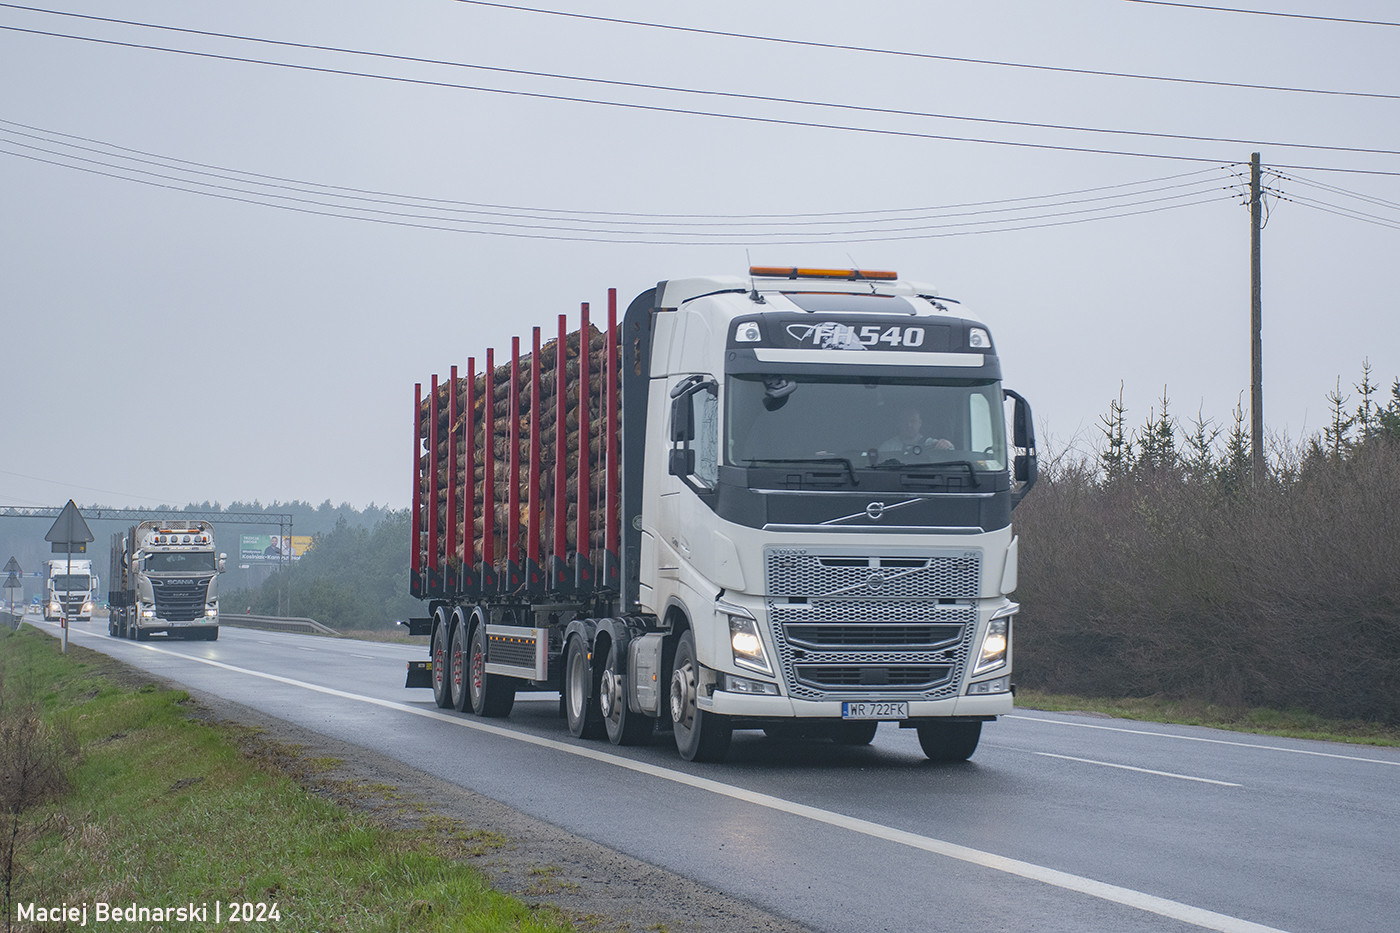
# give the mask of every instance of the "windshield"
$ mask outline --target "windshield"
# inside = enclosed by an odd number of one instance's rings
[[[154,553],[147,556],[144,562],[144,571],[160,573],[165,572],[187,573],[210,572],[215,571],[215,558],[213,552],[205,551],[203,552],[170,552]]]
[[[61,574],[53,577],[53,588],[58,591],[87,591],[90,586],[90,576],[86,574],[81,575],[75,574]]]
[[[948,463],[978,471],[997,472],[1006,470],[1006,438],[1002,393],[999,382],[959,382],[904,378],[810,376],[746,376],[730,376],[726,403],[725,463],[744,467],[755,463],[841,457],[858,468]]]

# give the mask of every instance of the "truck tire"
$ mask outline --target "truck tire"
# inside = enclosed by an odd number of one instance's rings
[[[732,723],[727,717],[701,710],[698,706],[699,665],[696,656],[693,633],[687,629],[682,635],[677,645],[672,670],[670,698],[670,711],[677,748],[682,758],[688,761],[710,762],[723,760],[727,754],[732,737]]]
[[[485,671],[486,653],[485,621],[479,618],[472,629],[469,660],[470,664],[467,681],[467,691],[473,712],[482,717],[503,718],[508,716],[513,706],[516,693],[516,682],[514,678],[489,674]]]
[[[469,647],[466,642],[467,635],[463,621],[460,616],[454,616],[450,624],[447,657],[447,681],[451,708],[459,712],[471,712],[471,706],[467,688]]]
[[[598,704],[609,741],[614,745],[625,746],[644,744],[650,740],[654,724],[652,719],[640,713],[632,712],[628,707],[624,678],[620,672],[624,649],[616,639],[610,645],[604,667],[598,683]]]
[[[561,694],[569,730],[575,737],[587,739],[600,739],[605,733],[605,726],[594,686],[587,650],[583,636],[577,636],[570,639],[566,653]]]
[[[965,761],[971,757],[978,745],[982,725],[980,721],[968,722],[935,722],[918,725],[917,732],[920,746],[930,760],[941,762]]]
[[[439,618],[433,630],[431,641],[430,655],[432,668],[431,675],[432,694],[437,708],[450,709],[453,705],[449,679],[448,654],[450,631],[449,622],[443,618]]]

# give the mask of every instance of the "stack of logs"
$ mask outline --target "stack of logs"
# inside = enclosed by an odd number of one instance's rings
[[[560,423],[557,390],[558,338],[540,347],[537,366],[532,353],[521,354],[517,367],[518,455],[518,508],[513,517],[510,510],[511,458],[511,361],[495,366],[492,379],[494,422],[494,553],[484,557],[500,571],[509,556],[523,566],[530,518],[530,444],[532,379],[539,382],[539,464],[536,503],[542,566],[547,563],[554,547],[556,469],[556,438]],[[448,524],[448,484],[453,483],[456,554],[438,554],[445,567],[461,568],[463,552],[472,566],[483,561],[483,496],[486,465],[484,438],[488,427],[485,373],[476,374],[472,436],[468,438],[468,378],[457,379],[456,420],[451,422],[450,379],[437,389],[437,449],[421,456],[418,502],[428,503],[431,470],[437,470],[437,521],[439,548],[445,550]],[[579,362],[580,330],[567,335],[564,342],[566,398],[563,422],[566,433],[566,556],[571,562],[578,540],[578,455],[583,446],[589,458],[588,551],[595,563],[604,546],[606,336],[592,325],[588,329],[589,365],[588,407],[591,414],[586,442],[580,441]],[[419,405],[418,433],[423,448],[430,447],[431,393]],[[516,523],[518,554],[506,554],[511,521]],[[455,475],[449,477],[449,444],[456,443]],[[473,478],[467,480],[467,445],[472,447]],[[424,511],[422,553],[427,553],[427,515]],[[471,534],[463,538],[468,515],[472,517]]]

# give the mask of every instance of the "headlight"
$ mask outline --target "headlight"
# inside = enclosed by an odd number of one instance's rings
[[[143,608],[140,613],[141,619],[153,619],[155,616],[155,612],[153,608]]]
[[[730,638],[733,661],[738,666],[768,674],[772,674],[772,669],[767,659],[762,639],[756,621],[749,612],[741,607],[721,600],[716,603],[717,610],[728,617]]]
[[[993,669],[1006,663],[1010,644],[1010,620],[1019,607],[1016,606],[991,619],[986,632],[983,637],[977,663],[973,672],[974,676]]]
[[[57,613],[61,612],[62,608],[60,603],[56,601],[50,602],[49,611],[52,613]]]
[[[90,601],[84,603],[81,611],[84,613],[91,613],[94,607],[92,602]]]
[[[211,607],[206,609],[206,618],[212,619],[216,619],[218,615],[218,611],[217,607]]]

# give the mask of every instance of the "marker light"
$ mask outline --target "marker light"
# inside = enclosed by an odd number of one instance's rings
[[[897,273],[892,271],[845,269],[822,269],[814,268],[751,266],[749,272],[752,277],[768,277],[792,279],[809,278],[856,280],[894,280],[898,278]]]

